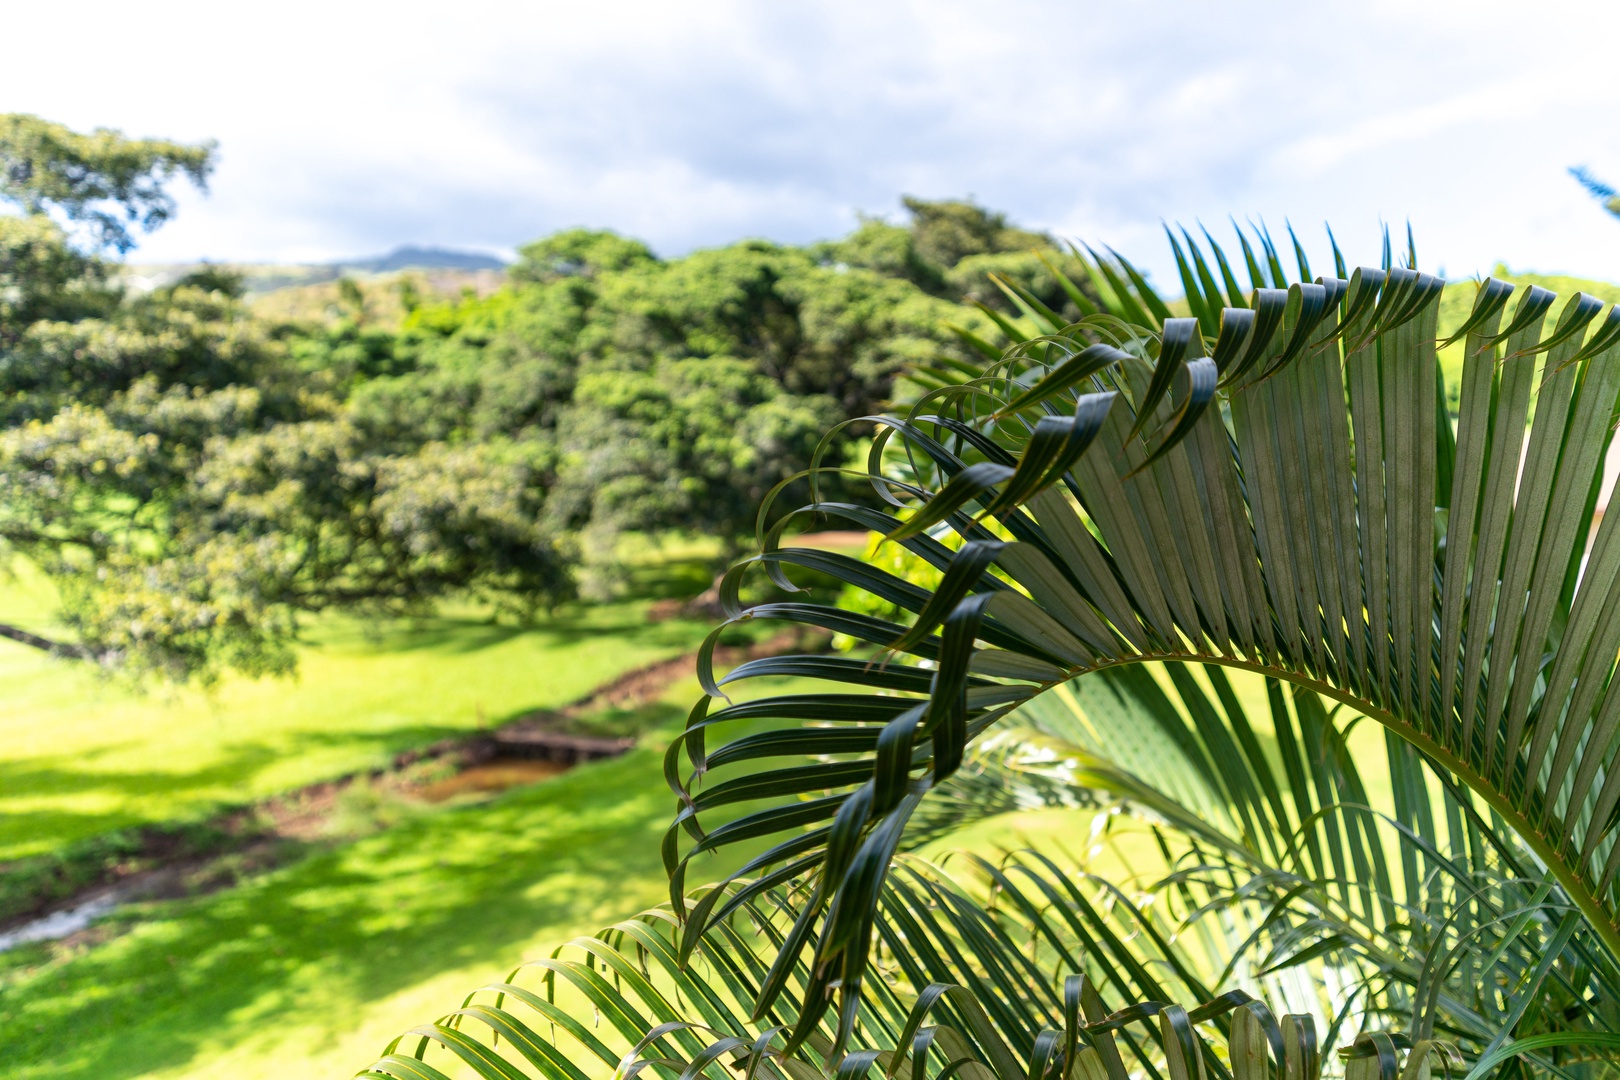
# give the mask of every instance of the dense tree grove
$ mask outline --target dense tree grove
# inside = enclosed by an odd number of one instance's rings
[[[909,226],[869,220],[844,240],[801,247],[748,241],[663,262],[640,243],[605,232],[570,230],[528,245],[511,271],[512,288],[488,299],[416,311],[387,351],[367,350],[346,326],[326,365],[366,370],[349,399],[353,415],[377,440],[406,444],[425,435],[453,442],[508,438],[535,445],[553,469],[545,516],[555,530],[604,537],[622,529],[683,528],[734,538],[750,530],[759,499],[772,485],[805,465],[821,433],[838,420],[876,412],[890,397],[897,373],[915,363],[963,351],[949,325],[994,334],[982,314],[959,304],[963,298],[1010,309],[987,275],[999,271],[1058,309],[1072,306],[1033,248],[1057,256],[1050,237],[1010,228],[1002,217],[969,203],[908,200]]]
[[[993,337],[992,309],[1017,314],[988,274],[995,271],[1053,308],[1077,314],[1049,268],[1062,257],[1050,237],[1017,229],[974,203],[906,200],[907,225],[867,219],[846,239],[800,247],[751,240],[666,261],[632,238],[578,228],[524,246],[507,286],[492,296],[426,304],[413,294],[403,327],[370,326],[357,298],[348,317],[324,326],[272,325],[251,316],[233,276],[207,268],[147,295],[125,291],[104,252],[130,248],[130,226],[156,227],[173,209],[164,184],[178,174],[204,181],[212,148],[75,133],[32,117],[0,117],[1,193],[17,211],[0,221],[0,538],[56,579],[76,642],[49,643],[9,626],[0,632],[66,653],[180,677],[287,670],[300,615],[335,607],[412,612],[450,593],[472,593],[519,612],[553,604],[579,588],[611,589],[617,538],[627,530],[704,532],[732,545],[751,531],[758,501],[775,484],[805,467],[824,430],[882,408],[907,365],[971,352],[950,326]]]

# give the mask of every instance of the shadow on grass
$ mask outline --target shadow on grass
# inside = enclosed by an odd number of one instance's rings
[[[381,764],[394,753],[468,732],[467,724],[414,723],[377,730],[291,731],[263,740],[247,739],[211,746],[208,761],[173,760],[160,769],[121,769],[104,764],[132,747],[129,739],[65,754],[0,760],[0,794],[8,808],[0,817],[0,850],[29,851],[43,837],[60,843],[153,820],[149,802],[160,799],[168,809],[160,816],[181,817],[250,797],[259,774],[309,755],[336,752],[352,764],[331,775],[372,763]],[[523,628],[488,624],[474,618],[435,617],[415,626],[394,624],[367,638],[363,648],[371,653],[467,655],[522,637],[533,643],[534,658],[516,657],[516,663],[533,663],[537,676],[545,677],[547,650],[574,642],[600,640],[658,656],[675,655],[696,647],[708,628],[690,621],[648,622],[636,613],[597,610],[560,614],[540,626]],[[539,702],[497,713],[497,725],[534,712]],[[57,801],[54,806],[12,807],[25,798]],[[73,796],[71,805],[59,804],[65,793]]]
[[[122,749],[117,744],[81,753],[0,761],[0,790],[7,800],[59,796],[67,791],[93,802],[98,795],[111,796],[114,803],[105,810],[73,810],[54,805],[48,809],[9,809],[0,816],[0,849],[40,836],[77,837],[145,823],[150,819],[135,803],[160,795],[182,812],[186,806],[208,809],[249,799],[255,777],[262,771],[299,755],[333,749],[359,748],[361,756],[374,756],[379,766],[394,752],[466,733],[464,728],[439,725],[416,725],[377,732],[300,732],[268,742],[241,742],[220,749],[217,761],[158,772],[96,768],[96,761]],[[239,800],[221,796],[221,792],[241,792]]]
[[[629,582],[630,594],[637,598],[668,599],[686,599],[701,593],[710,586],[715,575],[724,565],[724,560],[708,559],[681,559],[665,561],[632,569]]]
[[[452,654],[467,654],[495,648],[519,638],[528,638],[541,648],[598,638],[618,638],[628,644],[657,648],[694,646],[708,627],[705,622],[688,620],[650,621],[642,613],[617,607],[606,609],[567,609],[537,617],[533,622],[493,621],[486,616],[433,615],[337,630],[326,628],[315,643],[338,644],[371,652],[399,652],[426,651]]]
[[[517,963],[522,945],[539,934],[554,937],[624,916],[659,899],[663,880],[657,841],[671,811],[657,752],[639,750],[485,804],[438,813],[336,851],[321,854],[226,893],[129,912],[131,932],[96,948],[0,978],[0,1047],[4,1045],[8,1077],[110,1080],[183,1065],[204,1050],[273,1039],[279,1025],[295,1025],[302,1043],[327,1044],[352,1030],[363,1007],[446,971],[476,964],[490,977]]]

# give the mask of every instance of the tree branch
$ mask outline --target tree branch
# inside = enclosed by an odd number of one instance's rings
[[[53,641],[7,624],[0,623],[0,636],[41,650],[56,656],[74,659],[88,659],[92,655],[80,645]]]

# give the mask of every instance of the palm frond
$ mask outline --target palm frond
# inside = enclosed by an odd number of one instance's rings
[[[1309,976],[1303,986],[1348,982],[1363,987],[1355,1025],[1404,1030],[1414,1040],[1443,1035],[1468,1060],[1486,1055],[1502,1031],[1521,1038],[1554,1030],[1595,1032],[1620,1027],[1620,971],[1589,929],[1548,898],[1553,888],[1515,837],[1480,813],[1468,790],[1445,786],[1403,740],[1386,737],[1393,806],[1375,802],[1349,747],[1345,713],[1334,719],[1309,690],[1272,694],[1269,724],[1250,720],[1219,667],[1203,671],[1209,690],[1185,668],[1165,669],[1174,691],[1168,693],[1141,667],[1109,670],[1053,690],[1015,712],[920,808],[917,816],[941,835],[986,807],[1118,805],[1155,825],[1167,869],[1134,887],[1164,900],[1150,909],[1161,939],[1178,942],[1175,963],[1201,971],[1209,987],[1235,985],[1273,1001],[1285,999],[1291,987],[1267,980],[1286,970]],[[1538,1018],[1513,1014],[1534,996],[1543,1003]],[[1331,1032],[1332,1011],[1317,1014]]]
[[[1595,198],[1612,214],[1620,215],[1620,193],[1610,185],[1598,179],[1584,167],[1571,167],[1568,171],[1585,190]]]
[[[1196,867],[1155,882],[1104,879],[1067,857],[1024,851],[997,861],[969,857],[951,869],[909,856],[900,857],[880,896],[872,967],[846,1047],[838,1047],[832,1017],[815,1022],[796,1046],[787,1037],[799,1020],[811,973],[797,964],[772,1011],[752,1018],[749,1007],[800,910],[803,894],[773,886],[735,904],[743,889],[729,888],[719,916],[686,964],[678,958],[679,930],[667,906],[587,936],[470,994],[457,1010],[402,1035],[362,1075],[406,1079],[463,1073],[490,1078],[660,1075],[819,1078],[879,1073],[942,1078],[958,1073],[1002,1080],[1043,1076],[1212,1078],[1218,1080],[1317,1079],[1325,1063],[1318,1048],[1379,1013],[1367,984],[1377,965],[1312,958],[1251,975],[1243,986],[1215,995],[1190,963],[1195,952],[1174,939],[1196,936],[1205,915],[1187,911],[1186,899],[1201,886]],[[1398,1052],[1441,1053],[1460,1061],[1452,1031],[1380,1036]],[[1546,1038],[1579,1034],[1569,1028],[1529,1035],[1519,1052],[1546,1056]],[[1218,955],[1234,928],[1208,934],[1210,955]],[[1355,1055],[1381,1043],[1360,1034],[1343,1049]],[[1294,976],[1305,963],[1317,968],[1309,979]]]
[[[968,747],[1026,701],[1084,674],[1155,661],[1245,668],[1343,705],[1381,724],[1450,785],[1502,822],[1552,878],[1554,894],[1610,956],[1620,955],[1617,733],[1620,690],[1613,677],[1620,636],[1620,525],[1594,514],[1620,381],[1614,309],[1593,335],[1599,304],[1577,294],[1543,333],[1551,296],[1528,289],[1508,316],[1489,283],[1466,341],[1459,420],[1452,431],[1436,357],[1439,279],[1402,266],[1291,283],[1263,229],[1250,271],[1269,283],[1235,308],[1183,248],[1191,320],[1170,319],[1131,265],[1113,253],[1086,263],[1111,311],[1012,345],[976,379],[938,389],[905,420],[890,419],[872,454],[873,505],[814,501],[775,520],[759,555],[732,568],[724,587],[733,620],[769,618],[832,626],[880,651],[871,661],[779,657],[712,678],[666,770],[682,807],[665,843],[683,954],[695,949],[715,910],[684,905],[685,866],[690,853],[786,833],[747,873],[805,882],[806,899],[786,939],[780,967],[807,966],[807,1004],[788,1041],[799,1046],[837,998],[836,1047],[850,1038],[889,865],[924,794],[956,773]],[[812,515],[883,533],[944,573],[937,590],[919,589],[862,563],[779,545],[788,525]],[[740,609],[738,583],[754,567],[811,567],[899,606],[904,622],[852,618],[833,606],[800,601]],[[1374,907],[1393,902],[1390,867],[1354,865],[1353,819],[1301,844],[1314,876],[1375,883]],[[724,689],[770,674],[838,682],[846,692],[727,706]],[[708,748],[725,725],[744,719],[791,725],[738,751]],[[1318,811],[1305,776],[1289,776],[1293,828]],[[777,806],[726,821],[740,801],[764,797]],[[954,531],[959,550],[938,543],[917,520]],[[767,979],[755,1008],[770,1011],[783,985]],[[1208,365],[1221,369],[1221,386],[1200,403]],[[1211,358],[1227,326],[1226,365]],[[1247,813],[1270,805],[1245,794]]]
[[[536,1075],[557,1080],[613,1075],[812,1077],[882,1075],[942,1078],[957,1074],[998,1079],[1075,1075],[1111,1080],[1127,1076],[1268,1080],[1274,1074],[1315,1080],[1321,1069],[1316,1022],[1308,1013],[1281,1016],[1241,989],[1202,1001],[1192,984],[1126,938],[1152,926],[1146,915],[1118,889],[1040,855],[992,863],[976,859],[963,875],[905,856],[883,890],[877,960],[848,1049],[835,1048],[833,1025],[819,1023],[793,1048],[786,1043],[809,972],[796,969],[778,1008],[755,1022],[748,1005],[798,911],[794,893],[769,888],[719,917],[687,965],[677,959],[678,930],[668,908],[650,911],[571,944],[469,995],[459,1008],[398,1038],[362,1075],[418,1080],[461,1072],[496,1080]],[[1172,1003],[1179,997],[1200,1002],[1189,1009]]]

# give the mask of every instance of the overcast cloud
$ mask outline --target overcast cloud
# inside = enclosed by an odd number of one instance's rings
[[[853,0],[821,3],[336,3],[268,5],[74,4],[70,21],[48,4],[7,12],[8,59],[0,71],[0,107],[143,135],[219,139],[220,165],[207,198],[186,196],[179,218],[143,243],[136,259],[316,260],[425,243],[503,252],[562,226],[602,226],[644,238],[665,255],[754,235],[794,242],[843,234],[862,212],[894,215],[901,192],[940,198],[970,193],[1022,223],[1122,248],[1168,276],[1159,221],[1204,222],[1220,233],[1228,214],[1293,222],[1315,252],[1328,219],[1353,259],[1375,260],[1379,221],[1413,222],[1424,266],[1464,277],[1503,260],[1515,267],[1620,278],[1620,230],[1564,171],[1582,163],[1620,183],[1620,3],[1595,3],[1070,3]]]

